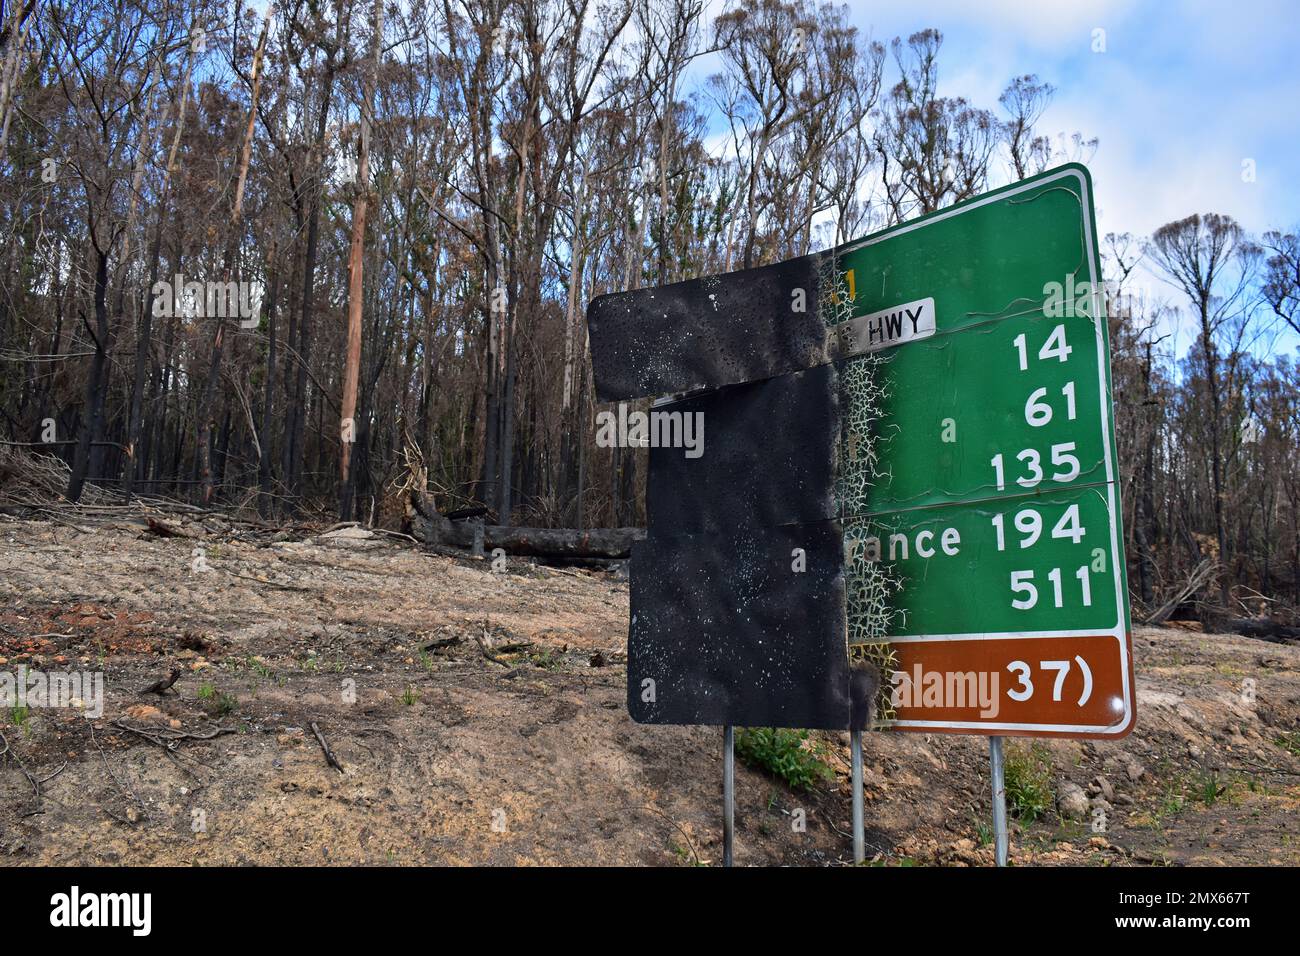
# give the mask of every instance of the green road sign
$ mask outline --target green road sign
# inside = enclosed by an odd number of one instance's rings
[[[1071,736],[1120,736],[1133,728],[1134,708],[1129,619],[1116,474],[1106,325],[1090,178],[1083,166],[1069,165],[838,249],[841,299],[830,320],[847,402],[838,476],[849,582],[850,640],[855,640],[855,575],[877,562],[897,580],[886,636],[898,657],[891,725],[900,729]]]

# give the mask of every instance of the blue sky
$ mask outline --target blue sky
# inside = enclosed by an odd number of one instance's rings
[[[1049,134],[1080,132],[1101,142],[1090,163],[1095,185],[1099,230],[1146,235],[1164,223],[1199,211],[1230,214],[1252,233],[1300,226],[1300,4],[1278,0],[1236,0],[1232,2],[1099,0],[1090,3],[934,0],[850,3],[851,17],[859,28],[882,41],[936,25],[946,37],[940,59],[941,92],[992,108],[1009,77],[1030,72],[1055,85],[1057,93],[1039,128]],[[1147,277],[1148,293],[1177,303],[1177,295],[1153,277]],[[1298,337],[1287,333],[1272,343],[1273,349],[1295,350]],[[1191,341],[1185,324],[1179,322],[1176,349],[1181,353]],[[1243,160],[1254,160],[1255,182],[1243,182]],[[1105,52],[1094,52],[1094,30],[1104,30]]]
[[[1290,0],[1234,0],[1230,2],[1103,0],[1070,3],[1057,0],[859,0],[849,3],[850,19],[860,30],[883,43],[933,25],[945,34],[940,57],[940,92],[998,111],[997,98],[1013,75],[1034,74],[1056,87],[1055,99],[1038,126],[1041,134],[1080,133],[1101,141],[1091,160],[1100,232],[1130,232],[1143,237],[1164,223],[1201,211],[1231,214],[1250,232],[1300,228],[1300,3]],[[1140,283],[1150,295],[1176,303],[1176,293],[1150,275]],[[1292,351],[1300,340],[1288,333],[1273,347]],[[1254,160],[1255,182],[1243,182],[1243,160]],[[1176,351],[1183,352],[1191,339],[1180,323]],[[1094,30],[1104,30],[1105,52],[1094,52]],[[891,84],[897,74],[890,61],[885,78]],[[710,14],[724,5],[711,3]]]
[[[945,33],[940,78],[942,93],[964,95],[979,105],[995,107],[998,94],[1012,75],[1034,73],[1058,88],[1054,101],[1040,124],[1042,133],[1079,132],[1101,139],[1092,162],[1101,231],[1148,233],[1165,222],[1196,212],[1216,211],[1233,215],[1253,232],[1300,224],[1300,5],[1282,0],[1234,0],[1230,2],[1131,2],[1099,0],[1090,3],[930,0],[849,4],[854,23],[883,42],[933,24]],[[1242,160],[1255,159],[1256,182],[1242,182]],[[1105,52],[1093,53],[1093,30],[1105,30]]]

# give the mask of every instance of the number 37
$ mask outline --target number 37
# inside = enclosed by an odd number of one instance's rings
[[[1030,665],[1023,661],[1017,660],[1009,663],[1006,669],[1016,675],[1019,686],[1008,690],[1008,696],[1018,702],[1023,702],[1033,697],[1034,691]],[[1071,661],[1067,660],[1037,662],[1040,670],[1056,672],[1052,693],[1052,700],[1059,703],[1062,699],[1064,683],[1071,668]],[[1092,673],[1086,661],[1080,656],[1076,655],[1073,662],[1078,665],[1083,679],[1082,693],[1077,704],[1082,707],[1090,698],[1093,687]]]

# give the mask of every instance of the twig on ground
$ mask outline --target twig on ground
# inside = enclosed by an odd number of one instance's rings
[[[145,804],[128,784],[124,786],[113,770],[102,747],[96,739],[93,722],[88,722],[92,743],[96,746],[105,767],[110,777],[118,788],[119,794],[124,797],[129,795],[141,807],[145,817],[148,817],[147,808]],[[101,807],[104,811],[119,822],[130,824],[130,821],[117,817],[106,809]]]
[[[68,764],[68,760],[65,760],[58,770],[57,770],[45,777],[39,779],[37,783],[43,785],[43,784],[55,778],[65,770]]]
[[[525,650],[534,646],[534,641],[520,641],[518,642],[513,642],[500,645],[494,648],[494,651],[499,654],[507,654],[516,653]]]
[[[281,590],[303,592],[307,592],[311,590],[310,588],[294,585],[286,584],[282,584],[268,580],[264,580],[232,571],[228,571],[228,573],[235,577],[252,582],[260,586]]]
[[[8,756],[17,766],[22,774],[33,788],[35,805],[39,806],[41,794],[40,783],[27,769],[25,765],[12,748],[4,734],[0,731],[0,742],[5,747],[0,752],[0,756]]]
[[[484,639],[478,635],[474,637],[484,657],[490,661],[504,667],[511,667],[509,663],[501,659],[491,650]]]
[[[29,640],[59,638],[67,639],[77,636],[75,633],[68,634],[49,632],[51,633],[25,634],[20,634],[5,627],[6,632],[14,636]]]
[[[186,740],[210,740],[225,734],[236,733],[236,728],[216,726],[211,733],[203,734],[193,733],[167,728],[147,729],[130,725],[120,718],[112,723],[114,727],[134,734],[169,751],[174,751],[180,742]]]
[[[683,837],[686,841],[687,845],[695,860],[696,865],[701,865],[701,860],[695,846],[688,833],[675,821],[665,813],[657,808],[649,805],[641,805],[641,809],[648,810],[656,814],[673,826]]]
[[[312,721],[310,726],[322,749],[328,765],[334,768],[341,774],[346,773],[342,765],[335,756],[326,740],[318,727],[316,722]]]

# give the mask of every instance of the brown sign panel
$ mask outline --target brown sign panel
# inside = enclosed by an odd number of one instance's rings
[[[1127,735],[1133,728],[1132,664],[1128,641],[1110,635],[1056,637],[915,639],[892,644],[899,660],[890,677],[890,699],[893,706],[892,728],[905,731],[1009,735],[1117,738]]]

